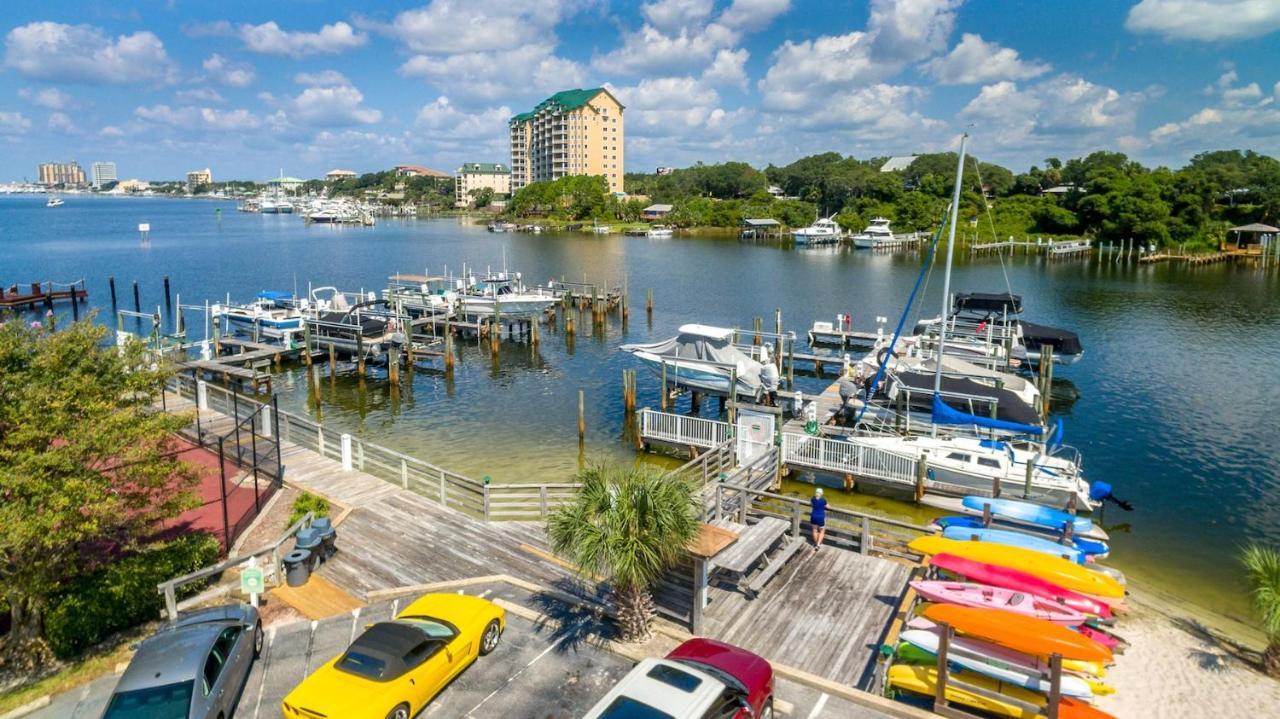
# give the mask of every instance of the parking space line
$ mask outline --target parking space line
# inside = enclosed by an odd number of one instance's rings
[[[358,607],[352,610],[352,624],[350,636],[348,643],[349,645],[353,643],[356,637],[357,628],[359,623],[359,617],[362,609]]]
[[[268,635],[265,650],[260,660],[261,668],[260,667],[261,674],[259,684],[259,689],[254,709],[254,719],[256,719],[260,714],[263,696],[268,677],[268,672],[270,668],[271,652],[276,634],[276,628],[272,627]]]
[[[553,643],[536,656],[517,672],[507,679],[505,683],[493,691],[483,699],[474,707],[464,715],[470,717],[484,704],[508,686],[526,670],[541,659],[550,652],[558,647],[558,643]]]
[[[828,694],[822,693],[809,714],[807,719],[816,719],[820,714],[828,700],[830,698]]]

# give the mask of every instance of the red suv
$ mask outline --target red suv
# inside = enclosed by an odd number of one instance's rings
[[[685,642],[662,659],[644,659],[585,715],[585,719],[773,719],[773,670],[766,660],[746,650],[710,639],[696,638]]]

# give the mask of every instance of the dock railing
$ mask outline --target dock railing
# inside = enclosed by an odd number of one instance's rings
[[[782,463],[790,465],[801,466],[837,474],[848,474],[913,485],[916,481],[918,460],[914,457],[844,440],[798,433],[784,432],[782,436]]]
[[[711,449],[725,442],[731,434],[731,425],[726,422],[697,417],[657,411],[644,407],[639,413],[640,431],[643,440],[651,440],[686,446],[692,446],[704,449]]]

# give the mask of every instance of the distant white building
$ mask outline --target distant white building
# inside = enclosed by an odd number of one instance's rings
[[[94,162],[91,166],[92,183],[95,189],[99,189],[104,184],[118,181],[116,162],[104,161],[99,162]]]
[[[656,175],[661,176],[671,175],[675,168],[665,166],[661,166],[656,168]]]
[[[357,173],[351,170],[339,169],[335,169],[326,173],[325,179],[330,182],[353,178],[357,177]]]
[[[465,163],[456,170],[455,191],[455,207],[468,207],[473,200],[470,192],[482,189],[490,189],[496,196],[505,197],[511,194],[511,171],[509,167],[500,163]]]
[[[210,168],[205,168],[202,170],[196,170],[187,173],[186,178],[187,189],[191,190],[200,185],[211,185],[213,181]]]
[[[269,180],[268,185],[274,188],[278,188],[286,192],[296,192],[306,181],[300,178],[282,175],[282,176]]]
[[[767,193],[775,198],[780,199],[784,197],[785,193],[783,189],[780,186],[772,185],[767,188]]]
[[[899,156],[891,157],[881,166],[880,171],[885,172],[902,171],[907,169],[918,156],[916,155],[909,155],[905,156]]]

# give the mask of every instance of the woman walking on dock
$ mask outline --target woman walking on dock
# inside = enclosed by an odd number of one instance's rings
[[[828,501],[823,497],[824,491],[821,487],[815,489],[814,496],[811,500],[811,511],[810,520],[815,552],[819,549],[825,538],[825,513]]]

